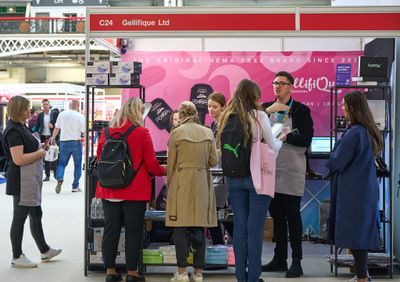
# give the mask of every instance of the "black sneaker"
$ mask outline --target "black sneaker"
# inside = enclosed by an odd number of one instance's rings
[[[108,282],[113,282],[122,281],[122,278],[121,273],[116,274],[118,275],[112,274],[107,274],[106,277],[105,281]]]
[[[60,193],[62,184],[63,182],[64,181],[60,179],[59,181],[58,179],[57,187],[56,185],[55,191],[57,194]]]
[[[286,260],[280,260],[274,257],[269,263],[262,266],[262,271],[265,272],[281,272],[288,271],[287,263]]]
[[[50,181],[50,179],[47,175],[43,180],[43,182]]]
[[[292,260],[292,264],[290,268],[286,273],[286,278],[293,278],[300,277],[302,274],[303,276],[303,271],[301,265],[300,259],[296,258],[293,258]]]

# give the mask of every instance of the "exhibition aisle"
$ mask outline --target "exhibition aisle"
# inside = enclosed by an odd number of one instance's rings
[[[48,263],[39,263],[38,268],[30,269],[15,269],[10,267],[11,251],[11,246],[9,238],[9,229],[12,217],[12,202],[11,197],[5,195],[5,184],[0,184],[0,220],[2,227],[0,231],[0,282],[20,282],[29,280],[29,282],[48,282],[52,281],[67,282],[104,281],[104,273],[91,273],[86,278],[83,274],[84,244],[84,193],[72,193],[71,189],[73,169],[73,162],[71,161],[66,170],[66,178],[60,194],[56,194],[54,190],[56,182],[52,176],[50,182],[44,182],[43,191],[43,223],[46,239],[51,246],[64,249],[61,255]],[[304,246],[304,254],[303,268],[306,276],[295,280],[299,282],[312,281],[346,281],[353,276],[345,269],[340,269],[340,278],[334,278],[326,261],[325,257],[329,250],[329,245],[311,244],[307,242]],[[26,224],[23,246],[24,253],[33,261],[39,262],[40,255],[30,233],[29,224]],[[169,267],[148,267],[148,272],[158,274],[146,274],[146,281],[153,282],[168,281],[175,268]],[[214,274],[209,272],[205,274],[204,281],[214,282],[235,281],[232,267],[227,270]],[[281,281],[287,281],[281,273],[263,273],[263,278],[266,282]],[[263,263],[269,261],[272,256],[273,247],[271,243],[265,242],[264,247]],[[400,281],[399,271],[395,268],[395,278],[391,280],[386,278],[382,279],[376,279],[376,281]]]

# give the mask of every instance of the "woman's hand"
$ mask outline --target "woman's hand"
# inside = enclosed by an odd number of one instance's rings
[[[164,169],[165,170],[164,175],[168,174],[167,173],[167,165],[161,165]]]
[[[46,151],[44,149],[40,149],[36,152],[38,152],[39,158],[44,158],[46,154]]]

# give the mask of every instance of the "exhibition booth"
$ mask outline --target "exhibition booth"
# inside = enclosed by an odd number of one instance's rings
[[[89,123],[94,121],[94,105],[96,100],[93,94],[96,89],[121,88],[121,104],[130,96],[139,96],[150,105],[145,124],[153,138],[154,148],[158,155],[165,154],[170,129],[169,116],[183,101],[189,100],[195,103],[201,121],[209,127],[212,121],[207,112],[207,96],[213,92],[221,92],[229,100],[239,81],[246,78],[256,81],[261,87],[262,95],[260,102],[273,101],[274,97],[271,83],[276,72],[283,70],[290,72],[295,79],[292,97],[310,108],[314,124],[314,138],[309,153],[311,173],[307,180],[301,207],[303,222],[303,232],[305,236],[323,239],[326,231],[326,218],[329,211],[330,182],[327,176],[326,161],[335,138],[340,138],[335,120],[343,115],[341,108],[341,100],[344,94],[351,90],[358,89],[381,101],[375,112],[382,118],[385,147],[383,158],[389,167],[390,175],[380,180],[383,251],[388,254],[390,261],[394,252],[395,256],[400,257],[400,242],[392,239],[400,238],[400,217],[393,216],[395,209],[400,207],[400,202],[396,193],[399,168],[395,160],[396,145],[395,122],[400,102],[396,98],[399,86],[395,83],[400,74],[395,68],[397,64],[400,32],[400,7],[295,7],[187,8],[88,8],[86,31],[86,62],[90,57],[90,40],[98,38],[124,38],[123,51],[120,63],[108,63],[109,69],[101,61],[86,66],[86,95],[85,99],[87,127],[85,139],[89,139]],[[385,84],[358,84],[350,79],[359,76],[359,56],[388,57],[387,74],[390,81]],[[90,209],[93,189],[86,189],[85,247],[91,244],[93,229],[101,226],[101,220],[92,220]],[[89,146],[93,142],[86,142],[85,187],[93,187],[90,160],[94,152]],[[96,250],[88,248],[85,252],[85,273],[101,263],[91,263],[91,256]],[[165,187],[165,177],[157,177],[154,182],[154,199]],[[131,66],[133,70],[128,75],[122,74],[122,66]],[[388,274],[392,276],[392,264],[390,263]]]

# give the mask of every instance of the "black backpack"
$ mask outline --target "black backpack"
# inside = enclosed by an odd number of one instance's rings
[[[98,162],[97,169],[97,176],[101,186],[105,188],[110,188],[115,189],[127,187],[133,180],[143,164],[143,159],[135,172],[132,158],[128,142],[126,139],[129,134],[138,126],[133,125],[123,134],[116,132],[110,136],[108,127],[105,128],[104,132],[107,139],[105,143]],[[120,135],[117,137],[113,137],[118,134]]]
[[[250,137],[248,143],[246,147],[244,145],[244,133],[242,125],[239,118],[237,114],[233,114],[229,117],[224,129],[221,134],[221,144],[220,144],[222,155],[221,159],[222,163],[223,174],[228,177],[234,178],[238,178],[245,177],[250,175],[250,164],[251,146],[252,142],[250,124],[249,129]]]

